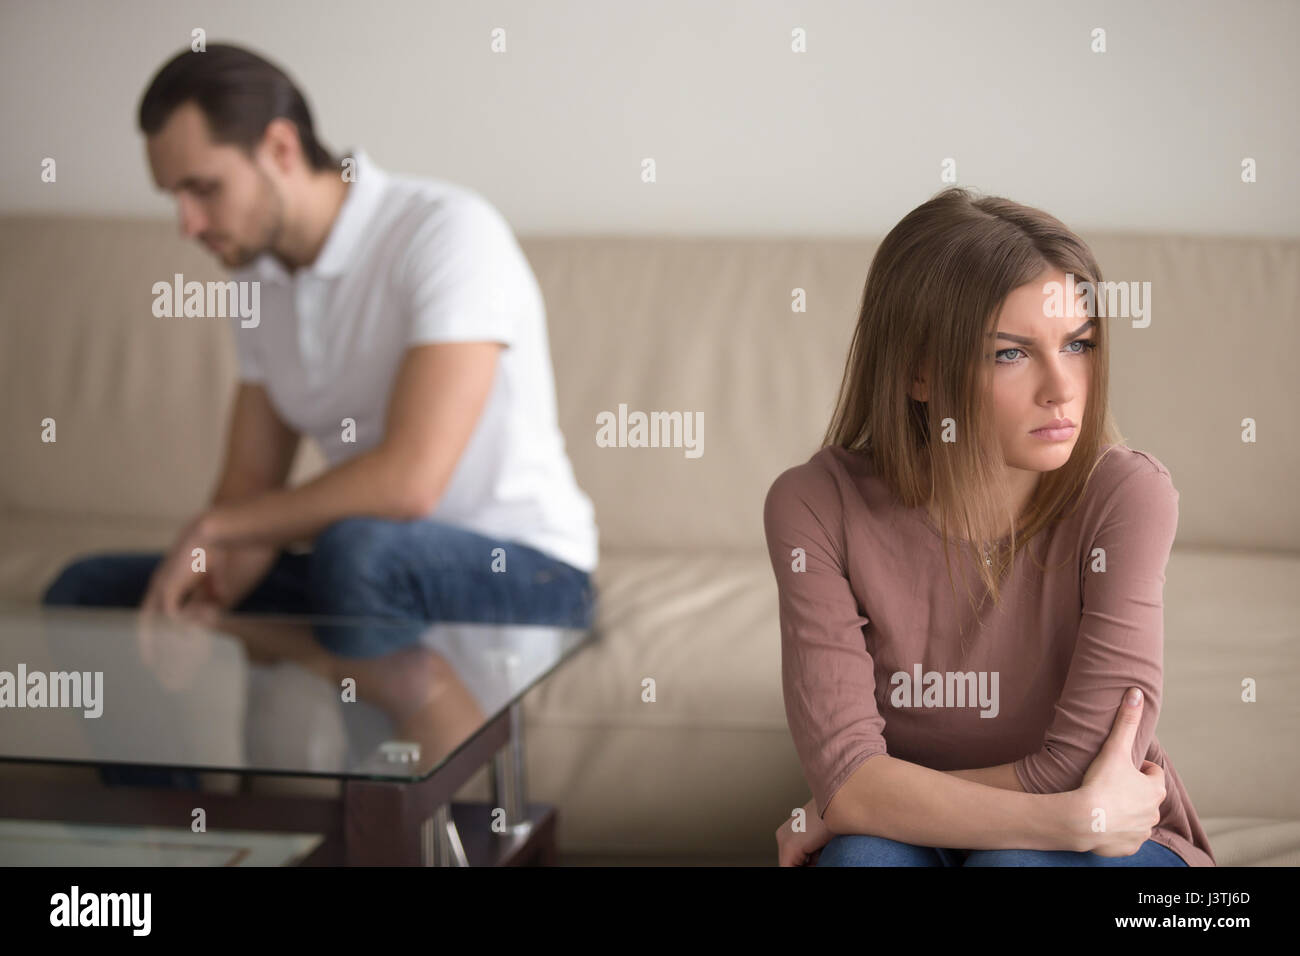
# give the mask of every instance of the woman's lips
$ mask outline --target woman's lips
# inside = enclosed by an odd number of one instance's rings
[[[1072,436],[1075,430],[1075,426],[1071,424],[1063,427],[1048,427],[1031,431],[1030,434],[1041,439],[1049,441],[1058,441],[1065,440]]]

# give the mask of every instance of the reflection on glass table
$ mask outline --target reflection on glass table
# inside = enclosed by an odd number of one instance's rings
[[[254,795],[246,785],[237,798],[204,791],[203,801],[248,830],[320,832],[326,838],[306,863],[466,864],[473,855],[493,865],[554,860],[555,808],[526,802],[523,772],[521,698],[596,636],[594,631],[546,626],[441,623],[206,612],[175,617],[116,608],[56,608],[0,603],[0,762],[86,765],[108,772],[163,771],[318,777],[341,781],[340,797],[327,801]],[[173,826],[187,820],[194,801],[181,790],[122,788],[81,790],[9,781],[0,790],[0,817],[110,825]],[[452,803],[452,795],[485,763],[491,768],[495,806]],[[458,820],[471,828],[472,853],[461,843]]]
[[[98,764],[154,764],[198,770],[417,780],[431,772],[490,719],[500,714],[584,643],[589,633],[567,628],[226,614],[186,620],[117,609],[61,609],[8,606],[0,608],[0,672],[27,676],[18,700],[0,710],[0,758]],[[43,674],[81,675],[84,694],[99,714],[73,706],[23,706],[34,694]],[[354,643],[388,648],[380,657],[350,657],[325,648],[325,642],[339,648]],[[73,691],[70,680],[48,682],[47,686]]]

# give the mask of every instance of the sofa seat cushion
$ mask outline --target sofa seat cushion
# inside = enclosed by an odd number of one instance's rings
[[[112,517],[26,511],[0,513],[0,567],[0,599],[36,603],[63,567],[73,560],[96,552],[164,551],[181,527],[175,519]]]

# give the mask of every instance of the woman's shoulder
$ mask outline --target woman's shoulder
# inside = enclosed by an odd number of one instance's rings
[[[789,467],[778,475],[769,488],[768,497],[783,500],[792,497],[839,498],[844,483],[857,483],[873,476],[870,458],[865,454],[830,444],[819,449],[803,463]]]
[[[1176,496],[1177,492],[1173,485],[1172,475],[1167,467],[1153,454],[1118,443],[1102,445],[1098,455],[1098,460],[1094,468],[1093,480],[1098,484],[1097,492],[1107,497],[1122,488],[1131,490],[1139,488],[1165,488]]]
[[[765,504],[765,515],[789,518],[796,515],[811,515],[824,524],[843,512],[845,494],[870,478],[872,473],[869,459],[861,453],[832,445],[820,448],[803,463],[788,468],[779,474],[769,487]]]
[[[1086,526],[1091,525],[1094,530],[1103,526],[1124,527],[1132,534],[1167,526],[1176,527],[1179,495],[1168,468],[1155,455],[1117,443],[1103,446],[1083,493],[1084,505],[1082,513]]]

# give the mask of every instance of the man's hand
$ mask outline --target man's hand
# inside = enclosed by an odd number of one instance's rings
[[[263,545],[212,546],[207,553],[207,577],[203,596],[220,608],[230,610],[239,605],[266,576],[279,557],[280,550],[277,546]]]
[[[177,539],[176,543],[155,571],[142,604],[142,609],[175,614],[187,604],[202,601],[225,611],[234,608],[263,580],[278,558],[280,549],[272,545],[213,545],[203,531],[203,514],[190,523]],[[204,549],[204,571],[194,571],[194,548]]]
[[[211,547],[203,528],[207,511],[196,516],[183,529],[152,575],[141,605],[141,610],[175,615],[186,601],[204,584],[206,572],[192,570],[197,559],[193,550],[201,547],[206,553]],[[204,554],[205,563],[209,556]]]

